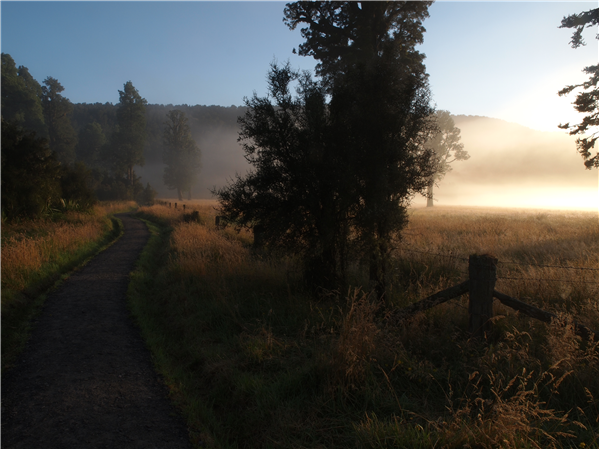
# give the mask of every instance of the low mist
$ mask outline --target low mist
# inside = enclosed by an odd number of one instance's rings
[[[471,158],[466,161],[458,161],[452,164],[453,170],[446,175],[434,190],[435,206],[445,206],[530,207],[536,208],[598,210],[598,170],[585,170],[582,159],[576,151],[575,138],[562,131],[552,132],[537,131],[520,125],[486,117],[472,116],[453,116],[456,125],[461,131],[461,141]],[[194,199],[211,199],[210,189],[222,187],[237,173],[244,174],[251,168],[243,156],[242,146],[237,142],[238,135],[235,128],[225,127],[202,133],[194,133],[194,138],[202,150],[202,167],[197,185],[193,188],[192,195]],[[163,185],[162,177],[164,165],[155,163],[136,168],[136,173],[141,176],[143,183],[149,182],[162,198],[176,198],[176,193]],[[414,207],[425,207],[425,197],[417,196],[413,201]]]
[[[555,132],[543,132],[497,119],[475,116],[453,116],[456,126],[461,129],[461,141],[471,157],[467,160],[453,163],[453,170],[445,176],[434,190],[434,205],[450,205],[547,208],[552,209],[571,209],[598,210],[598,170],[585,170],[582,158],[576,151],[575,137],[559,130]],[[425,206],[426,200],[419,196],[412,202],[415,207]]]

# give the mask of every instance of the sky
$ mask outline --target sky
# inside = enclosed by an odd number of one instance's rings
[[[149,103],[167,104],[242,105],[244,97],[266,93],[266,74],[271,61],[290,62],[294,68],[314,70],[315,59],[293,55],[292,50],[303,42],[299,29],[292,31],[283,23],[284,2],[225,1],[151,2],[55,2],[1,1],[1,49],[27,68],[40,83],[49,75],[57,79],[66,88],[63,94],[75,103],[118,102],[118,92],[129,79]],[[426,63],[434,100],[438,108],[449,110],[452,114],[480,115],[502,119],[540,130],[557,131],[557,124],[577,117],[571,105],[573,98],[558,97],[556,93],[566,85],[583,81],[582,67],[598,62],[598,43],[591,29],[586,32],[587,47],[572,49],[569,44],[571,30],[558,28],[563,16],[594,8],[598,2],[452,2],[443,0],[434,3],[425,22],[425,43],[418,48],[427,56]]]
[[[293,68],[314,71],[315,61],[310,57],[301,57],[291,52],[303,42],[299,29],[292,31],[282,22],[285,2],[263,1],[109,2],[56,2],[2,1],[0,5],[1,21],[1,49],[12,56],[18,66],[23,64],[40,83],[48,76],[56,78],[65,88],[63,95],[75,103],[118,102],[118,92],[129,79],[148,102],[160,104],[243,105],[245,97],[266,94],[266,76],[270,63],[290,61]],[[574,2],[465,1],[461,2],[439,0],[430,7],[423,44],[418,49],[425,54],[433,99],[438,109],[449,110],[452,114],[485,116],[519,124],[533,129],[564,134],[556,125],[566,122],[579,122],[580,117],[573,109],[574,95],[560,98],[556,93],[567,84],[582,83],[587,77],[581,72],[584,67],[598,63],[598,42],[594,30],[587,29],[583,34],[588,46],[572,49],[569,43],[573,30],[558,28],[563,17],[598,7],[598,1]]]

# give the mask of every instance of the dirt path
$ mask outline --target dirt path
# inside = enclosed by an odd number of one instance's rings
[[[48,296],[43,309],[35,324],[31,338],[15,367],[2,377],[2,415],[1,448],[190,448],[188,435],[183,419],[179,417],[167,398],[167,391],[153,369],[150,354],[133,323],[126,305],[126,292],[131,271],[150,235],[144,223],[122,213],[125,233],[116,243],[90,261],[83,269],[73,274],[59,289]]]

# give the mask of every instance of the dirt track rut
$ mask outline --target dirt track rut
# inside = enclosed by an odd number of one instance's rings
[[[116,243],[98,255],[80,270],[72,274],[61,287],[49,295],[35,324],[31,338],[16,365],[2,377],[2,448],[182,448],[191,447],[184,422],[169,402],[166,388],[153,369],[150,354],[135,327],[126,304],[126,294],[130,273],[149,237],[146,225],[127,214],[117,215],[123,221],[125,233]]]

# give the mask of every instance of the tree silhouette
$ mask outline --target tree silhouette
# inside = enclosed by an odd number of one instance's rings
[[[300,30],[306,41],[299,48],[300,55],[312,55],[318,60],[317,73],[322,76],[331,95],[331,119],[335,125],[337,136],[343,140],[355,185],[356,199],[353,221],[354,230],[363,246],[365,256],[369,263],[371,284],[382,298],[386,292],[386,272],[394,241],[406,223],[406,209],[412,196],[417,192],[424,193],[434,170],[433,152],[425,149],[425,143],[435,129],[423,54],[416,50],[416,45],[423,42],[424,28],[421,23],[428,15],[428,8],[432,2],[318,2],[298,2],[287,4],[284,13],[286,23],[292,30],[301,23],[308,24]]]
[[[140,96],[130,80],[124,84],[124,90],[119,92],[119,101],[116,114],[117,120],[117,127],[112,136],[110,155],[114,168],[116,172],[125,174],[128,184],[133,187],[135,181],[134,165],[144,165],[144,155],[143,153],[146,136],[146,121],[145,112],[147,101]]]
[[[316,1],[308,2],[300,1],[286,4],[284,11],[284,21],[292,31],[301,23],[309,25],[301,29],[301,34],[306,42],[300,45],[298,53],[303,56],[313,56],[318,62],[316,69],[317,74],[323,77],[327,86],[331,86],[337,76],[345,72],[347,68],[360,62],[366,63],[375,56],[381,56],[385,53],[403,50],[406,61],[413,65],[421,63],[424,56],[414,49],[415,45],[422,43],[425,30],[421,21],[428,16],[428,7],[434,2],[430,1],[398,1],[392,2]]]
[[[243,143],[246,158],[254,169],[244,176],[237,175],[226,188],[212,190],[220,201],[220,212],[228,222],[260,231],[264,245],[272,249],[283,249],[301,257],[304,263],[304,276],[312,286],[335,287],[342,268],[338,264],[340,254],[343,250],[349,191],[343,188],[352,178],[344,176],[346,156],[342,145],[336,145],[332,133],[325,91],[322,85],[312,80],[309,75],[293,71],[288,63],[282,67],[272,64],[268,76],[268,96],[262,97],[255,96],[245,100],[248,111],[239,120],[241,128],[239,140]],[[293,96],[293,88],[297,83],[297,95]]]
[[[598,110],[598,103],[599,91],[598,87],[599,73],[599,64],[584,67],[583,72],[590,75],[588,81],[575,85],[569,85],[558,92],[558,96],[564,96],[579,88],[583,89],[577,95],[574,105],[575,110],[581,113],[587,113],[580,123],[572,125],[570,123],[560,124],[559,128],[569,130],[570,135],[588,135],[576,140],[577,149],[583,158],[586,169],[599,168],[599,153],[593,155],[591,151],[597,142],[599,121]],[[560,28],[575,28],[571,41],[572,49],[585,45],[582,35],[583,29],[598,26],[599,14],[599,8],[562,18]],[[598,33],[595,38],[598,39]]]
[[[65,88],[54,78],[48,77],[43,81],[42,92],[42,105],[46,124],[48,131],[50,149],[55,152],[59,161],[68,164],[75,162],[75,149],[77,142],[77,137],[70,121],[70,117],[73,107],[70,101],[61,95]]]
[[[369,65],[358,65],[347,72],[333,88],[331,107],[332,119],[336,126],[337,137],[346,150],[354,182],[355,202],[353,217],[353,229],[369,266],[371,285],[380,297],[385,297],[387,272],[391,255],[402,230],[407,224],[407,209],[413,196],[417,193],[424,194],[431,178],[435,172],[435,155],[425,144],[437,130],[430,101],[430,93],[423,73],[411,73],[400,60],[387,60],[378,58]]]
[[[449,111],[439,110],[435,112],[435,119],[438,125],[438,131],[426,145],[434,150],[436,162],[436,173],[430,181],[427,191],[427,207],[433,207],[433,189],[436,182],[441,180],[448,172],[452,170],[451,163],[469,159],[470,155],[465,151],[462,143],[460,143],[460,130],[455,125]]]
[[[200,150],[193,139],[188,124],[188,120],[183,112],[179,110],[172,110],[167,113],[168,121],[164,123],[165,126],[163,136],[163,161],[166,166],[164,170],[163,178],[165,185],[171,189],[176,189],[179,200],[183,199],[182,192],[188,191],[188,199],[191,199],[191,192],[192,186],[196,183],[199,170],[201,166],[200,157]]]

